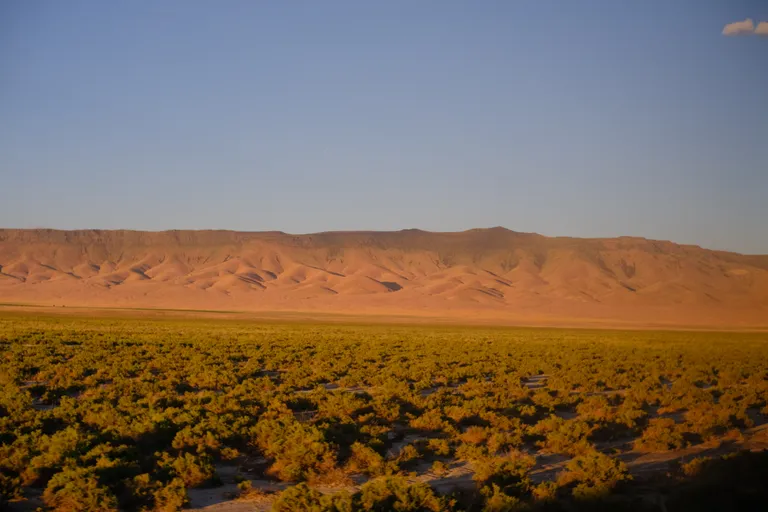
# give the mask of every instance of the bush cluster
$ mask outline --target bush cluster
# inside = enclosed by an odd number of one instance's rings
[[[672,450],[743,431],[768,412],[768,345],[760,334],[634,333],[553,330],[289,325],[269,325],[229,321],[84,319],[0,315],[0,491],[5,502],[22,498],[31,487],[41,490],[46,507],[58,510],[176,510],[188,503],[187,489],[219,485],[218,465],[235,463],[255,477],[281,480],[293,484],[274,502],[278,510],[375,510],[510,509],[566,498],[591,499],[620,491],[630,480],[626,469],[604,446],[624,440],[645,451]],[[457,464],[470,465],[476,481],[471,496],[437,496],[428,485],[407,480],[412,472],[447,476]],[[570,458],[563,473],[554,481],[533,483],[536,452]],[[367,481],[356,493],[325,496],[315,491],[318,485],[350,485],[358,476]]]

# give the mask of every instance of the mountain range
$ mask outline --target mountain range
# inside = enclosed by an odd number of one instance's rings
[[[276,312],[344,313],[359,315],[391,315],[522,324],[627,325],[753,328],[768,327],[768,255],[746,255],[635,237],[588,239],[544,236],[499,227],[447,233],[412,229],[389,232],[330,232],[296,235],[281,232],[80,230],[0,229],[0,302],[55,306],[159,308]]]

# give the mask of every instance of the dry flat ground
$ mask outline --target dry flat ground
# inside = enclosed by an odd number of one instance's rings
[[[702,332],[768,332],[768,325],[759,324],[738,327],[727,324],[712,326],[696,324],[637,322],[583,318],[570,319],[544,318],[536,320],[516,318],[512,316],[501,317],[477,315],[461,315],[449,316],[422,314],[418,315],[375,313],[351,313],[316,311],[242,311],[146,308],[38,305],[0,302],[0,311],[26,316],[78,317],[103,318],[150,319],[229,320],[235,321],[300,324],[382,325],[436,327],[503,327],[557,328],[565,329],[570,328],[608,330],[627,330],[652,331],[656,330]]]
[[[391,232],[333,232],[294,236],[280,232],[180,231],[153,232],[109,231],[0,230],[0,302],[52,306],[210,310],[310,316],[317,314],[417,318],[494,324],[650,327],[749,328],[768,327],[768,256],[750,256],[639,238],[591,239],[555,238],[495,228],[452,233],[436,233],[414,230]]]

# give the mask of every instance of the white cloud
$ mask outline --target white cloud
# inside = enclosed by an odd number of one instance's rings
[[[764,21],[758,24],[754,31],[756,35],[768,36],[768,22]]]
[[[745,35],[754,33],[755,29],[754,24],[752,19],[748,18],[743,21],[734,22],[725,25],[723,29],[722,34],[728,36]]]

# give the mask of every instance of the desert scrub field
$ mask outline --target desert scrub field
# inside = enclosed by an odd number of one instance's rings
[[[629,331],[288,324],[267,324],[239,321],[57,317],[3,312],[0,316],[0,488],[3,508],[23,510],[174,510],[195,504],[197,494],[244,501],[252,509],[337,511],[442,510],[466,511],[611,509],[648,510],[720,510],[719,506],[755,505],[765,498],[768,404],[768,334]]]

